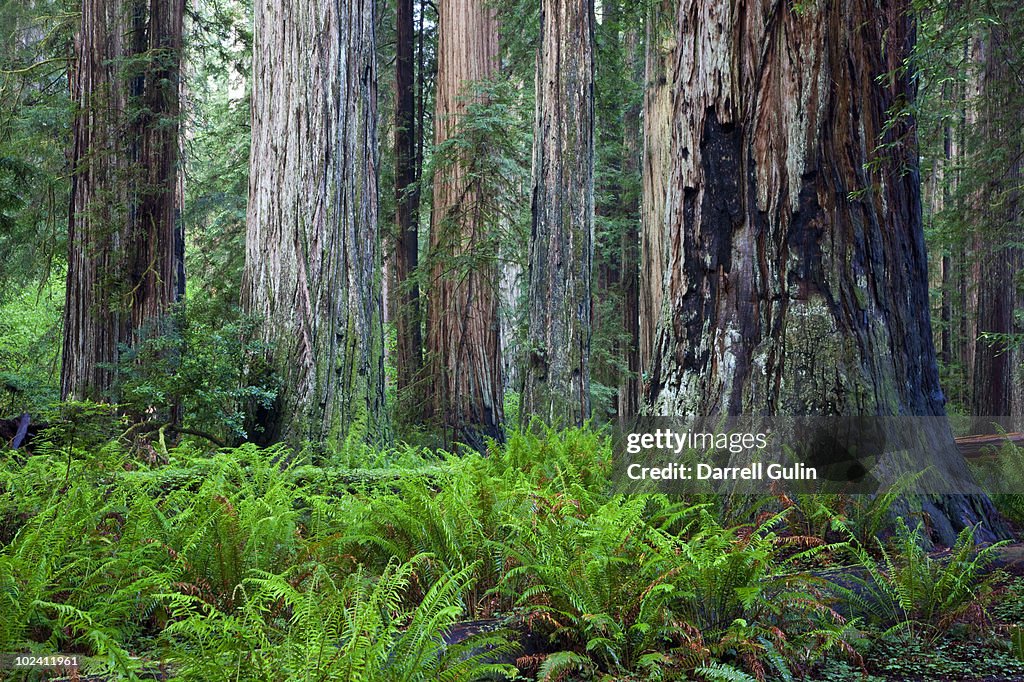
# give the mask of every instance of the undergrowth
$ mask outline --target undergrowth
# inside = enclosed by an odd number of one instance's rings
[[[853,514],[851,501],[771,498],[727,505],[711,499],[612,494],[610,441],[595,430],[526,431],[484,454],[454,455],[409,447],[376,453],[351,446],[315,463],[307,454],[249,445],[208,452],[186,442],[155,458],[118,438],[112,414],[83,405],[53,428],[28,457],[7,457],[0,468],[0,651],[79,653],[85,672],[132,680],[156,674],[175,680],[768,680],[811,679],[820,670],[863,669],[865,633],[931,644],[958,623],[983,625],[988,584],[981,575],[992,550],[976,553],[968,530],[948,557],[934,558],[921,550],[917,531],[899,524],[892,540],[866,542],[856,519],[875,529],[884,500]],[[860,586],[830,580],[826,569],[845,562],[860,565]]]

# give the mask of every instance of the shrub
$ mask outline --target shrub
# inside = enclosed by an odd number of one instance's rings
[[[1007,543],[998,543],[976,551],[972,527],[966,527],[960,533],[954,547],[945,555],[931,555],[924,548],[921,523],[911,530],[900,517],[896,526],[891,548],[876,538],[875,548],[881,558],[876,560],[871,551],[851,537],[848,548],[857,563],[865,569],[867,577],[858,581],[863,589],[845,589],[846,596],[857,610],[885,628],[885,635],[895,634],[909,639],[930,643],[947,632],[954,623],[966,621],[981,624],[986,618],[984,609],[992,593],[992,579],[984,573],[998,547]]]
[[[63,289],[58,276],[54,277],[38,290],[28,287],[11,297],[0,300],[0,418],[26,412],[36,417],[53,401],[59,398],[59,360],[61,336],[61,313],[63,302]]]
[[[849,649],[850,626],[827,605],[823,582],[791,569],[804,552],[783,559],[784,542],[772,530],[782,519],[775,516],[758,525],[728,529],[721,527],[704,506],[678,508],[660,496],[615,497],[589,514],[570,499],[553,498],[538,506],[535,528],[514,538],[519,566],[507,574],[529,618],[547,631],[556,649],[565,651],[545,667],[545,675],[580,668],[582,656],[590,668],[618,674],[681,680],[693,672],[708,679],[747,679],[737,665],[762,679],[770,670],[787,677],[791,670],[805,670],[831,648]],[[681,525],[679,534],[663,530]]]
[[[260,573],[248,578],[240,589],[242,600],[236,613],[219,611],[197,597],[177,594],[167,596],[174,621],[162,634],[171,650],[170,660],[179,666],[178,680],[222,679],[227,669],[234,680],[362,680],[378,682],[436,679],[458,682],[516,675],[513,667],[489,662],[512,647],[501,633],[476,636],[451,646],[445,645],[444,634],[464,611],[459,597],[469,583],[468,570],[447,576],[431,586],[414,608],[404,607],[404,597],[426,556],[422,554],[405,563],[390,562],[378,578],[358,572],[339,583],[328,567],[318,564],[299,566],[280,574]]]
[[[133,421],[149,421],[153,433],[164,424],[177,431],[193,432],[217,443],[248,438],[245,420],[246,410],[253,404],[268,408],[276,395],[276,384],[262,363],[266,348],[261,342],[255,341],[256,319],[238,315],[225,319],[211,306],[193,302],[176,305],[169,315],[142,328],[133,347],[122,346],[120,360],[115,368],[116,378],[110,397],[134,417]]]

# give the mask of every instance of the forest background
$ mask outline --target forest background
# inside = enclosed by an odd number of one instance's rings
[[[675,39],[672,5],[615,4],[599,7],[589,28],[585,17],[550,38],[555,44],[579,33],[580,63],[571,65],[594,89],[579,98],[579,161],[558,156],[565,187],[544,189],[542,144],[534,139],[546,107],[534,88],[542,68],[569,69],[541,50],[540,4],[505,6],[488,13],[485,46],[470,45],[472,12],[452,11],[449,49],[466,61],[439,74],[438,7],[369,7],[367,64],[374,65],[373,92],[356,93],[370,109],[365,170],[378,178],[370,210],[370,270],[363,286],[384,337],[369,348],[383,359],[379,417],[389,437],[476,443],[520,421],[520,408],[571,424],[591,416],[598,423],[633,414],[659,394],[652,377],[671,227],[664,224],[670,147]],[[286,400],[297,377],[261,376],[243,360],[257,342],[281,343],[298,325],[260,302],[252,278],[268,263],[295,266],[274,241],[289,234],[260,226],[257,202],[263,182],[283,196],[267,210],[316,211],[316,200],[299,201],[313,179],[274,175],[272,152],[251,140],[254,116],[260,130],[297,144],[327,144],[315,130],[296,131],[270,118],[307,99],[253,101],[253,8],[244,3],[171,3],[168,35],[149,28],[151,45],[103,45],[121,8],[115,3],[98,4],[93,27],[77,4],[11,2],[4,4],[2,282],[4,413],[39,413],[62,397],[103,399],[172,411],[174,426],[189,425],[221,440],[275,439],[284,422],[260,436],[242,422],[253,401]],[[1012,46],[1018,30],[1016,9],[996,2],[912,6],[914,46],[894,68],[911,70],[913,98],[889,101],[882,136],[907,120],[916,145],[928,262],[930,319],[947,410],[968,415],[1016,415],[1021,410],[1019,212],[1019,58]],[[134,305],[113,284],[67,293],[68,255],[97,248],[112,235],[85,236],[88,221],[80,218],[79,243],[68,239],[68,201],[77,173],[117,173],[76,192],[72,212],[99,205],[88,193],[100,192],[107,222],[133,210],[125,190],[161,207],[164,234],[147,233],[150,263],[162,268],[153,316],[138,312],[114,334],[78,327],[64,302],[120,297],[108,317],[125,314]],[[566,219],[566,237],[578,236],[579,260],[533,290],[534,301],[548,297],[548,283],[569,278],[549,294],[587,300],[579,320],[577,357],[544,361],[579,366],[581,387],[565,393],[580,404],[563,415],[537,398],[530,350],[560,343],[559,320],[530,302],[530,256],[532,227],[558,224],[540,209],[562,204],[581,213]],[[120,87],[145,78],[149,93],[122,101],[108,134],[138,136],[123,149],[100,135],[86,152],[73,146],[76,115],[87,104],[71,97],[87,31],[96,31],[95,57],[102,67],[92,87]],[[296,26],[294,36],[267,34],[255,57],[262,77],[314,92],[315,51],[301,65],[273,64],[260,56],[279,39],[307,39]],[[61,389],[62,329],[70,336],[93,332],[76,350],[94,376],[76,379],[66,358]],[[440,189],[463,169],[471,169],[471,195],[453,198]],[[486,292],[463,311],[457,298],[476,283]],[[295,443],[325,434],[307,423],[289,433]],[[111,278],[142,280],[123,256]],[[163,171],[133,178],[131,165],[163,162]],[[319,351],[321,367],[347,362],[329,347]],[[902,140],[865,139],[879,155]],[[784,113],[804,105],[782,98],[770,104]],[[294,404],[285,422],[308,419]],[[485,349],[459,356],[459,343]],[[250,278],[245,280],[247,217]],[[93,169],[79,165],[100,156]]]
[[[518,0],[497,6],[473,0],[250,3],[230,0],[4,0],[0,13],[0,416],[31,415],[41,468],[68,486],[79,466],[158,472],[111,494],[99,472],[73,504],[88,535],[143,549],[153,537],[129,537],[124,521],[174,506],[176,520],[231,517],[238,496],[264,499],[275,467],[342,468],[340,488],[377,482],[387,468],[455,467],[466,491],[492,490],[499,466],[519,468],[548,494],[553,533],[570,498],[609,533],[528,540],[506,555],[482,541],[446,557],[430,542],[395,540],[396,526],[371,521],[385,505],[434,504],[440,536],[452,540],[451,504],[408,481],[397,499],[386,485],[364,501],[344,539],[323,540],[339,555],[392,542],[381,556],[361,556],[380,598],[402,602],[404,624],[433,598],[479,617],[526,607],[535,618],[564,596],[557,620],[577,637],[533,659],[533,669],[638,673],[672,637],[661,633],[640,647],[627,628],[615,636],[583,616],[606,612],[541,571],[543,547],[559,546],[572,558],[589,542],[608,561],[644,551],[612,542],[630,514],[696,542],[680,519],[699,519],[709,556],[729,557],[730,533],[747,541],[755,508],[704,517],[701,506],[641,511],[593,493],[592,458],[607,450],[590,431],[641,414],[942,414],[1018,418],[1024,408],[1024,264],[1021,225],[1024,10],[1009,0],[941,2],[588,2]],[[295,559],[312,547],[274,535],[286,554],[271,560],[220,557],[225,541],[189,540],[208,553],[173,570],[140,614],[137,589],[129,629],[111,635],[81,603],[96,572],[47,575],[35,587],[50,596],[11,616],[7,643],[75,646],[118,670],[139,669],[126,652],[164,637],[199,680],[232,655],[251,662],[255,651],[283,651],[276,619],[261,620],[268,641],[203,649],[200,619],[260,618],[270,594],[290,605],[273,618],[291,618],[300,597],[320,592]],[[770,633],[793,624],[741,590],[764,579],[724,587],[730,614],[758,615],[749,631],[705,621],[717,644],[695,644],[670,665],[698,676],[766,675],[767,641],[782,652],[777,671],[814,668]],[[923,527],[896,532],[906,556],[923,534],[968,552],[963,528],[993,540],[1008,530],[987,497],[946,496],[916,510]],[[23,590],[48,517],[72,502],[19,491],[25,476],[10,468],[6,578]],[[168,484],[207,492],[189,501],[144,489],[154,508],[128,514],[131,486]],[[842,537],[871,566],[873,520],[851,531],[819,528],[822,543]],[[322,502],[275,493],[311,536],[328,531],[303,516]],[[813,658],[833,646],[856,658],[848,631],[833,619]],[[647,617],[680,626],[667,602],[639,615],[633,603],[610,620]],[[790,570],[774,541],[742,550],[770,553],[774,580]],[[908,633],[930,618],[903,604],[891,616]],[[636,584],[639,604],[670,570],[660,564]],[[163,527],[162,546],[184,557],[183,528]],[[274,592],[266,572],[286,575],[293,594]],[[261,581],[262,597],[238,598],[237,587]],[[570,428],[539,440],[528,425]],[[496,535],[510,519],[487,506]],[[260,547],[257,534],[240,534],[238,548]],[[361,588],[338,592],[341,613]],[[201,485],[195,478],[205,466],[222,472]],[[993,497],[1011,518],[1016,497]],[[309,469],[280,485],[309,485]],[[973,601],[945,604],[957,619]],[[444,450],[464,452],[466,462],[451,465]],[[761,519],[754,537],[776,532]]]

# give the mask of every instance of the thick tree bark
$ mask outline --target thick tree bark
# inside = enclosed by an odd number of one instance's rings
[[[271,364],[282,381],[273,410],[256,415],[263,429],[259,440],[298,443],[345,436],[357,421],[371,442],[388,437],[384,411],[381,273],[377,220],[378,205],[374,2],[363,0],[340,4],[329,0],[260,0],[256,3],[249,208],[242,299],[245,309],[262,317],[261,335],[271,348]]]
[[[410,418],[421,397],[415,395],[414,386],[421,372],[423,343],[421,327],[419,288],[414,276],[418,263],[419,190],[416,166],[417,137],[423,133],[417,127],[414,85],[414,23],[413,0],[397,0],[395,139],[396,244],[394,261],[397,309],[395,319],[397,349],[395,362],[397,370],[397,392],[405,414]]]
[[[542,0],[541,36],[536,75],[536,123],[534,140],[532,226],[529,252],[528,299],[528,344],[523,396],[523,418],[537,415],[551,424],[579,425],[590,416],[591,275],[594,247],[594,201],[593,190],[594,138],[593,65],[594,29],[592,0]]]
[[[903,117],[886,126],[892,108],[913,99],[912,79],[901,67],[913,44],[913,22],[907,0],[855,0],[851,2],[819,2],[798,11],[788,3],[748,0],[682,1],[676,20],[681,60],[673,84],[673,123],[666,219],[670,268],[665,279],[665,311],[657,330],[649,395],[657,415],[944,415],[944,408],[930,326],[917,154],[912,121]],[[986,498],[957,496],[931,500],[926,506],[941,541],[966,523],[983,522],[994,512]],[[948,431],[936,456],[949,471],[966,472]]]
[[[506,254],[499,265],[500,291],[498,317],[501,328],[502,356],[502,375],[505,385],[505,390],[517,391],[522,385],[522,342],[521,335],[523,268],[520,254]]]
[[[661,0],[651,6],[645,18],[645,64],[644,68],[642,193],[640,243],[639,339],[639,358],[641,378],[649,374],[652,361],[656,325],[661,314],[664,275],[667,268],[667,242],[665,232],[665,204],[668,178],[672,112],[671,107],[677,44],[673,22],[675,1]]]
[[[434,176],[430,253],[431,258],[427,326],[428,373],[432,418],[443,431],[447,442],[461,442],[482,449],[485,437],[502,438],[503,405],[498,310],[498,275],[493,258],[478,251],[492,241],[484,205],[487,200],[473,171],[471,153],[459,153],[448,163],[441,164]],[[457,134],[460,120],[474,95],[473,86],[495,76],[498,65],[498,27],[495,11],[482,0],[441,0],[439,7],[438,67],[435,106],[435,141],[438,146]]]
[[[62,396],[67,399],[104,399],[114,380],[112,366],[119,360],[119,344],[132,345],[139,330],[161,318],[183,290],[182,236],[178,222],[177,179],[178,172],[179,88],[182,35],[183,0],[85,0],[75,44],[76,65],[71,74],[71,92],[77,110],[74,122],[69,227],[69,247],[61,381]]]

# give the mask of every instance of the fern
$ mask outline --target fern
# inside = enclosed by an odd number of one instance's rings
[[[539,668],[537,676],[538,682],[545,682],[561,680],[564,674],[593,672],[593,663],[586,657],[571,651],[559,651],[546,656]]]
[[[206,680],[217,670],[234,669],[236,679],[355,680],[378,682],[434,679],[461,682],[498,674],[511,678],[516,672],[510,667],[491,663],[490,658],[510,650],[511,645],[500,633],[471,638],[451,648],[444,644],[444,634],[463,613],[460,596],[467,586],[468,570],[433,585],[419,604],[410,610],[404,606],[404,596],[420,567],[429,557],[424,555],[402,564],[393,561],[380,577],[372,578],[359,571],[340,586],[332,579],[326,566],[315,566],[297,587],[294,575],[265,574],[247,579],[243,602],[236,616],[214,610],[192,598],[170,595],[169,604],[178,619],[164,631],[182,680]]]
[[[991,579],[983,574],[1003,541],[976,551],[972,527],[964,527],[948,556],[936,557],[929,555],[923,546],[920,523],[911,531],[903,519],[898,518],[892,547],[887,547],[881,540],[875,539],[875,549],[881,558],[877,559],[863,545],[853,540],[847,545],[856,562],[866,570],[867,578],[858,581],[866,596],[849,589],[842,590],[852,604],[887,629],[885,634],[896,634],[930,643],[975,608],[981,608],[991,593]]]
[[[758,682],[755,678],[733,667],[720,663],[711,663],[694,671],[710,682]]]

